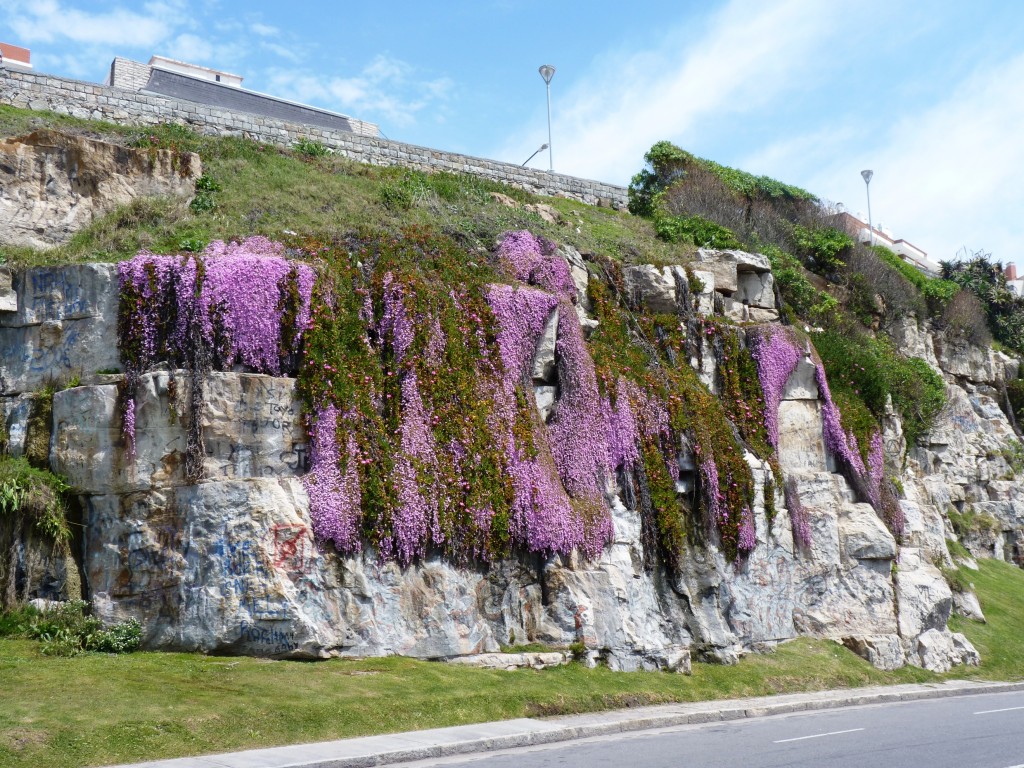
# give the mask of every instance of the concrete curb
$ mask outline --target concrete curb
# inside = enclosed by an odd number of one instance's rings
[[[983,694],[1024,691],[1024,682],[1008,683],[953,680],[935,684],[916,684],[791,694],[743,699],[664,705],[559,717],[547,719],[520,719],[464,726],[205,756],[156,761],[117,766],[112,768],[367,768],[395,763],[545,744],[626,732],[843,707]]]

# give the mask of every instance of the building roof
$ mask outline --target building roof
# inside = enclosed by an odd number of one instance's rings
[[[214,75],[223,75],[228,77],[235,78],[240,81],[244,79],[241,75],[190,63],[158,55],[154,55],[150,57],[149,66],[159,67],[163,64],[169,64],[204,71]]]
[[[289,122],[313,125],[329,129],[354,132],[349,118],[343,115],[281,99],[271,96],[167,70],[154,66],[144,92],[203,104],[231,111],[251,113]]]
[[[32,70],[31,61],[30,50],[22,47],[0,42],[0,57],[4,66],[28,70]]]

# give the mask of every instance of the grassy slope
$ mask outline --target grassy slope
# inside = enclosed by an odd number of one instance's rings
[[[307,663],[148,653],[119,657],[93,654],[71,659],[41,657],[32,641],[0,639],[0,764],[7,766],[70,766],[133,761],[460,724],[512,717],[546,715],[652,703],[735,697],[793,691],[942,679],[916,668],[884,674],[833,642],[799,639],[780,646],[774,654],[748,656],[734,667],[695,664],[693,677],[662,673],[612,673],[605,669],[587,670],[577,665],[546,671],[486,671],[397,658]],[[1000,562],[982,561],[980,572],[970,572],[990,623],[957,622],[984,655],[981,669],[956,670],[949,675],[1009,680],[1024,677],[1024,571]]]
[[[426,175],[401,169],[366,166],[332,156],[313,158],[240,139],[203,137],[175,127],[162,127],[142,133],[137,129],[26,111],[0,105],[0,137],[15,135],[37,128],[55,127],[110,141],[139,143],[140,137],[155,136],[154,145],[201,153],[205,172],[223,187],[214,194],[215,210],[195,214],[182,201],[140,200],[103,218],[62,246],[45,252],[0,247],[0,259],[23,264],[124,259],[144,247],[162,253],[178,251],[187,240],[231,239],[256,234],[285,239],[287,231],[328,241],[365,228],[395,231],[410,224],[428,225],[457,236],[471,250],[477,247],[492,248],[496,237],[508,229],[527,228],[564,244],[629,261],[682,262],[695,250],[689,246],[668,244],[658,239],[650,222],[627,214],[563,199],[541,198],[469,176],[449,174]],[[507,207],[490,198],[492,190],[514,197],[521,203],[544,202],[556,208],[563,217],[558,223],[546,223],[537,213]]]

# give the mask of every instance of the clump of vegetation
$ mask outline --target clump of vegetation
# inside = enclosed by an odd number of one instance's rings
[[[988,254],[977,252],[969,260],[957,262],[942,262],[942,277],[971,292],[976,297],[984,309],[992,334],[996,340],[1015,352],[1024,353],[1024,297],[1020,297],[1009,288],[1001,262],[993,262]]]
[[[294,149],[301,155],[312,158],[316,158],[325,157],[331,153],[330,149],[320,141],[306,138],[301,138],[294,142]]]
[[[66,493],[70,489],[63,479],[47,470],[32,466],[26,458],[0,455],[0,609],[11,610],[18,604],[16,575],[18,562],[18,544],[29,529],[51,542],[58,551],[67,551],[72,536],[67,516]]]
[[[40,641],[40,650],[44,655],[59,656],[74,656],[87,651],[117,654],[130,653],[139,649],[142,637],[142,624],[133,618],[106,627],[101,620],[89,614],[89,605],[84,601],[76,600],[60,603],[55,603],[41,610],[29,605],[0,614],[0,636],[23,636]]]
[[[899,355],[892,343],[885,336],[873,337],[850,330],[845,334],[835,328],[814,335],[814,344],[825,366],[833,393],[841,403],[845,424],[860,437],[869,435],[885,415],[889,401],[903,420],[904,433],[910,445],[930,429],[946,401],[944,383],[940,375],[919,358],[906,358]]]
[[[212,211],[216,208],[216,202],[213,194],[222,190],[222,186],[208,174],[204,174],[195,181],[195,188],[196,192],[190,204],[191,212],[198,213],[204,213]]]

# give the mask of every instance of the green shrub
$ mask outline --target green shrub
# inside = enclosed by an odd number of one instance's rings
[[[796,224],[793,228],[793,239],[798,253],[809,260],[815,267],[825,272],[835,272],[846,266],[843,257],[853,246],[854,242],[851,237],[841,230],[831,227],[810,228]]]
[[[931,278],[889,249],[877,244],[870,249],[883,261],[898,272],[920,290],[928,303],[929,311],[933,314],[939,313],[960,289],[953,281],[936,278]]]
[[[798,259],[774,245],[766,245],[760,250],[769,260],[774,278],[778,284],[784,301],[788,304],[799,318],[816,325],[828,325],[838,309],[838,303],[834,297],[818,289],[810,282],[803,267]]]
[[[296,152],[307,157],[317,158],[326,156],[332,153],[330,149],[320,141],[304,138],[300,138],[294,142],[294,148]]]
[[[742,245],[733,232],[700,215],[686,216],[672,216],[657,214],[654,219],[656,232],[664,240],[675,243],[688,242],[700,247],[708,247],[722,250],[741,249]]]
[[[628,191],[628,209],[634,216],[653,217],[657,207],[656,196],[668,186],[683,175],[686,162],[693,157],[668,141],[658,141],[644,156],[646,166],[632,178]]]
[[[196,181],[195,185],[196,193],[190,204],[191,210],[195,213],[200,213],[212,211],[216,208],[216,202],[214,198],[214,193],[222,190],[221,186],[217,181],[207,174],[203,174]]]
[[[42,654],[57,656],[73,656],[85,651],[93,651],[107,653],[129,653],[138,650],[141,644],[142,626],[138,620],[133,618],[107,627],[97,618],[88,614],[88,604],[84,601],[71,601],[57,604],[42,611],[27,606],[0,616],[0,636],[20,634],[40,641]]]
[[[888,339],[851,335],[848,329],[845,334],[838,329],[831,329],[814,336],[814,342],[828,374],[830,386],[837,399],[845,399],[849,408],[856,410],[855,401],[860,401],[878,421],[884,416],[887,402],[890,397],[894,408],[901,415],[906,440],[910,446],[930,428],[945,402],[945,387],[941,377],[922,359],[901,357]],[[848,417],[844,408],[844,421]]]

